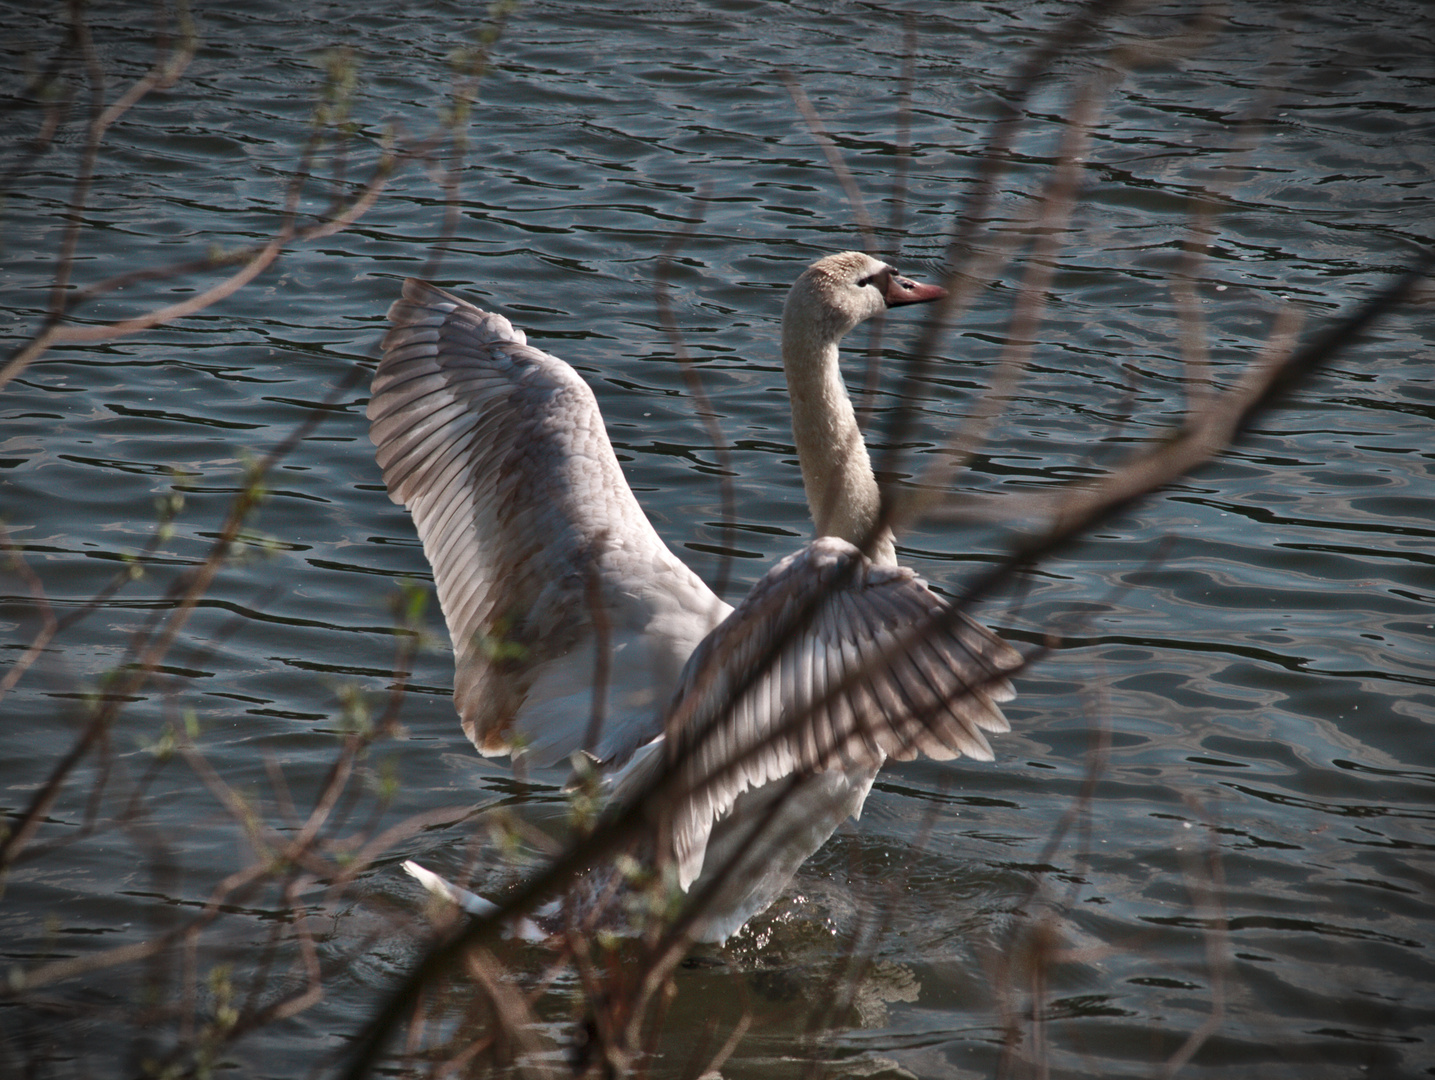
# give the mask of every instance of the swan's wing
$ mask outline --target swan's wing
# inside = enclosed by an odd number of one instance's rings
[[[998,704],[1015,696],[1006,674],[1020,667],[1020,654],[973,621],[953,614],[909,569],[874,565],[846,541],[823,537],[777,565],[690,658],[679,684],[667,733],[669,761],[680,761],[688,797],[679,800],[672,821],[673,846],[684,888],[699,874],[710,830],[744,791],[824,770],[876,768],[887,757],[910,760],[920,752],[941,760],[965,754],[986,761],[993,756],[983,733],[1010,730]]]
[[[502,317],[412,278],[393,307],[367,415],[391,499],[409,507],[430,564],[455,650],[455,703],[468,736],[485,755],[522,751],[542,766],[584,746],[590,722],[597,713],[602,737],[591,749],[599,758],[622,757],[658,732],[659,715],[691,650],[730,609],[668,550],[639,507],[620,469],[592,391],[568,364],[527,344],[524,334]]]

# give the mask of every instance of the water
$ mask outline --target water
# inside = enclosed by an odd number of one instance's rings
[[[993,1075],[1011,1020],[1018,1076],[1044,1062],[1054,1075],[1152,1075],[1213,1018],[1188,1073],[1426,1076],[1435,1060],[1432,876],[1435,399],[1428,294],[1390,316],[1222,458],[1109,524],[985,608],[982,617],[1016,643],[1055,646],[1022,678],[995,764],[913,762],[884,772],[863,816],[806,866],[789,899],[708,965],[681,971],[657,1068],[679,1072],[716,1019],[715,1048],[745,1011],[753,1019],[725,1074],[796,1073],[808,1052],[831,1074]],[[444,233],[443,192],[422,168],[404,169],[354,229],[293,250],[253,285],[191,319],[100,345],[52,349],[0,396],[0,516],[59,617],[78,610],[151,538],[158,499],[185,486],[184,511],[134,580],[57,638],[5,699],[0,803],[17,814],[70,745],[88,695],[215,537],[251,455],[269,450],[373,356],[402,276],[424,272],[503,311],[590,379],[633,487],[668,543],[710,582],[728,551],[736,591],[800,542],[808,528],[775,349],[783,289],[819,253],[859,245],[850,209],[778,77],[792,70],[825,119],[879,222],[890,213],[904,48],[902,19],[879,7],[840,4],[534,5],[521,7],[503,37],[473,113],[454,240],[437,273],[424,265]],[[1235,5],[1215,36],[1129,74],[1104,107],[1030,369],[955,492],[1010,497],[1103,469],[1181,416],[1181,342],[1169,281],[1198,196],[1218,211],[1197,291],[1214,373],[1229,384],[1292,304],[1312,330],[1376,290],[1432,240],[1435,25],[1423,3]],[[333,757],[349,686],[382,708],[397,648],[387,604],[398,579],[427,575],[408,517],[387,500],[366,438],[363,383],[347,391],[272,475],[246,558],[220,572],[151,685],[49,813],[31,859],[8,877],[0,913],[6,965],[21,970],[142,940],[195,915],[255,848],[220,803],[229,790],[282,832],[286,801],[311,804]],[[77,284],[261,240],[272,233],[320,83],[322,50],[343,43],[361,63],[348,181],[366,175],[387,126],[411,138],[434,130],[449,84],[448,55],[481,26],[480,6],[427,2],[385,12],[324,2],[196,12],[204,42],[179,88],[151,96],[112,129],[100,161],[73,276]],[[226,1052],[252,1075],[292,1076],[322,1066],[415,953],[402,926],[421,901],[396,864],[407,856],[461,869],[475,819],[401,837],[341,900],[320,889],[231,895],[196,956],[198,986],[222,960],[243,966],[306,909],[328,974],[323,1001]],[[1065,5],[918,4],[911,170],[900,265],[932,275],[1014,67]],[[415,658],[401,736],[369,762],[397,791],[374,825],[511,795],[505,772],[466,749],[447,698],[452,658],[438,646]],[[4,1061],[41,1060],[43,1075],[103,1074],[152,1054],[121,1021],[147,986],[177,991],[191,974],[128,965],[45,987],[60,1014],[8,1010]],[[899,406],[918,411],[899,474],[935,459],[1000,357],[1023,264],[983,288],[931,380],[903,391],[890,373],[915,339],[915,319],[888,320],[889,375],[874,403],[874,448]],[[41,322],[82,127],[68,124],[3,206],[5,331],[18,341]],[[1111,64],[1105,46],[1066,60],[1036,95],[983,236],[1017,228],[1047,175],[1075,83]],[[717,457],[654,311],[654,263],[675,230],[701,218],[674,266],[674,310],[730,443],[737,511],[732,540],[723,540]],[[904,539],[903,559],[951,592],[1010,542],[1004,529],[926,524]],[[887,924],[855,1003],[812,1045],[802,1038],[844,945],[876,909]],[[96,44],[115,91],[151,59],[150,7],[111,3],[92,12]],[[64,16],[23,7],[5,14],[11,73],[40,66],[63,35]],[[152,757],[139,748],[190,715],[223,790],[174,759],[146,780]],[[80,312],[96,323],[188,297],[207,278],[138,282]],[[1065,950],[1036,991],[1007,935],[1033,925],[1020,911],[1047,913]],[[30,583],[8,575],[0,615],[8,659],[20,657],[39,624]],[[1197,7],[1163,7],[1117,23],[1116,41],[1173,32]],[[561,982],[539,1007],[561,1040],[576,988]],[[7,161],[33,130],[33,112],[6,115]],[[145,814],[125,817],[131,785],[146,785]],[[542,794],[524,812],[546,821],[562,808]],[[368,795],[338,836],[370,824]],[[106,796],[87,805],[107,759]],[[1069,811],[1077,825],[1048,848]]]

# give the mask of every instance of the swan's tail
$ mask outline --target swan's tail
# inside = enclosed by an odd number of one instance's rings
[[[403,862],[403,869],[422,884],[430,893],[451,902],[469,914],[477,916],[490,916],[499,910],[498,905],[441,877],[412,860]],[[549,935],[528,917],[521,917],[510,924],[511,935],[529,941],[545,941]]]

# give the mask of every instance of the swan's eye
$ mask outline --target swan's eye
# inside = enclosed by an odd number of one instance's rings
[[[885,268],[884,269],[861,279],[856,283],[859,288],[864,288],[868,286],[873,286],[885,292],[890,271],[889,269]]]

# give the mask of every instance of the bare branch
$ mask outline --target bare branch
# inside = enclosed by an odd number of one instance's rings
[[[1062,239],[1080,191],[1091,133],[1100,115],[1102,101],[1118,76],[1114,70],[1096,74],[1073,94],[1072,108],[1058,153],[1058,164],[1032,214],[1036,239],[1013,310],[1007,342],[991,384],[935,462],[917,480],[911,492],[892,497],[891,526],[897,533],[911,526],[943,498],[953,475],[981,445],[1029,366]]]
[[[0,548],[9,558],[11,570],[25,582],[40,614],[41,623],[26,650],[0,681],[0,700],[14,686],[33,663],[44,651],[54,636],[60,625],[46,594],[43,584],[25,560],[21,549],[14,544],[5,525],[0,521]]]
[[[823,151],[830,167],[841,183],[863,239],[864,251],[875,256],[877,246],[874,226],[855,180],[842,158],[816,110],[812,105],[801,85],[791,73],[783,70],[781,76],[813,137]]]
[[[673,313],[669,290],[669,282],[673,258],[701,223],[710,197],[710,190],[704,186],[697,198],[698,215],[671,236],[658,260],[654,283],[657,310],[694,401],[697,414],[703,422],[713,448],[720,473],[720,495],[722,507],[722,543],[724,553],[718,564],[712,591],[721,599],[725,599],[732,565],[733,532],[736,515],[731,451],[698,371],[695,367]]]

